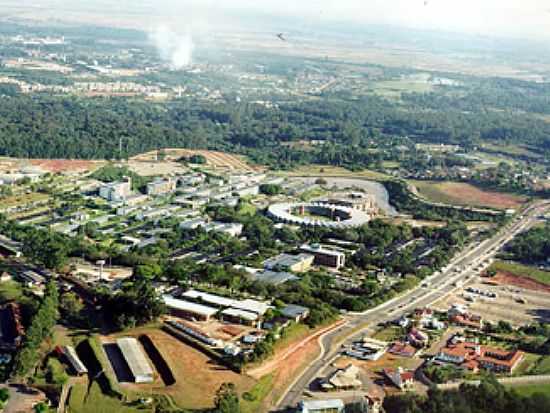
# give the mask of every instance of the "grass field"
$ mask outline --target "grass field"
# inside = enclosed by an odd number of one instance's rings
[[[531,151],[527,148],[521,146],[515,145],[509,144],[511,145],[499,145],[487,143],[482,144],[482,148],[491,151],[497,151],[510,156],[527,156],[535,158],[539,158],[541,155]]]
[[[390,342],[398,340],[403,338],[404,334],[404,330],[400,327],[396,326],[390,326],[377,331],[373,336],[374,339],[384,341]]]
[[[467,183],[451,182],[415,181],[410,181],[417,189],[420,195],[430,201],[440,203],[477,207],[486,207],[500,209],[519,208],[527,199],[521,196],[485,190]]]
[[[309,327],[303,324],[293,324],[286,329],[282,338],[275,343],[274,347],[274,351],[276,352],[287,347],[291,344],[299,341],[306,338],[312,331]]]
[[[492,264],[489,270],[493,270],[497,272],[502,272],[510,274],[519,277],[523,277],[531,279],[550,286],[550,272],[546,271],[540,270],[534,267],[521,264],[501,261],[497,261]]]
[[[529,384],[531,385],[513,386],[508,386],[521,395],[526,396],[530,396],[537,393],[548,394],[550,393],[550,384]]]
[[[74,385],[71,391],[67,409],[68,413],[110,413],[114,412],[121,413],[128,413],[149,412],[149,409],[143,410],[133,406],[129,406],[125,404],[119,399],[105,395],[98,384],[95,381],[90,387],[89,392],[87,392],[87,383],[79,383]]]
[[[256,383],[252,389],[242,395],[241,406],[241,413],[255,413],[260,411],[260,408],[266,398],[273,388],[273,374],[268,374],[262,378]]]
[[[372,90],[376,94],[388,98],[400,98],[402,93],[409,93],[413,92],[420,93],[427,93],[433,91],[433,85],[426,81],[411,79],[402,79],[398,80],[381,81],[369,84],[369,90]]]
[[[390,176],[375,171],[365,170],[355,172],[341,167],[337,167],[328,165],[311,164],[309,165],[304,165],[289,171],[280,172],[281,175],[292,176],[310,176],[314,177],[318,176],[337,177],[346,177],[365,178],[371,180],[384,180],[389,178]]]
[[[0,303],[11,301],[19,301],[23,295],[23,289],[20,283],[10,280],[12,281],[7,281],[0,283]]]
[[[28,194],[25,194],[9,196],[1,199],[1,203],[2,208],[6,208],[15,206],[24,205],[47,200],[50,197],[46,194],[38,193],[32,193]]]

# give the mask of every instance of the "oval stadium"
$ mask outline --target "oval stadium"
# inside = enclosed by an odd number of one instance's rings
[[[316,202],[312,203],[280,203],[274,204],[268,207],[268,216],[279,222],[304,226],[315,226],[331,228],[352,228],[361,226],[369,222],[371,217],[367,212],[353,208],[327,203]]]

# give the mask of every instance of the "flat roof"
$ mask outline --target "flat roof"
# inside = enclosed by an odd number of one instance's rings
[[[344,409],[344,402],[340,399],[327,399],[325,400],[307,400],[302,401],[302,406],[306,408],[311,410],[332,409]]]
[[[304,315],[302,314],[309,312],[309,308],[298,305],[293,304],[289,304],[284,307],[281,311],[281,312],[284,316],[288,316],[293,317]]]
[[[218,309],[199,304],[194,303],[187,301],[173,298],[172,296],[165,295],[161,298],[163,298],[164,303],[167,307],[188,312],[202,315],[207,316],[211,316],[215,315],[218,311]]]
[[[297,275],[287,272],[282,272],[266,270],[264,271],[259,271],[249,274],[255,280],[275,285],[286,283],[285,282],[298,279]]]
[[[321,246],[317,246],[306,244],[305,244],[300,247],[301,250],[310,252],[314,254],[319,253],[319,254],[335,256],[341,256],[346,254],[344,252],[338,251],[334,249],[329,249],[325,247]]]
[[[269,258],[264,261],[264,265],[275,266],[290,266],[304,261],[310,259],[315,258],[311,254],[301,253],[297,255],[293,255],[285,253],[283,253],[276,256]]]
[[[246,300],[236,301],[232,307],[250,312],[256,313],[262,315],[271,307],[267,303],[251,299],[244,299]]]
[[[222,311],[221,314],[239,318],[250,321],[256,321],[258,318],[258,314],[251,312],[243,310],[233,308],[229,308],[227,309]]]
[[[153,378],[153,371],[146,358],[145,354],[135,338],[131,337],[126,337],[117,339],[117,344],[121,351],[133,375],[136,380],[142,377],[149,377]]]
[[[183,297],[196,300],[200,300],[207,303],[213,304],[224,307],[231,307],[235,304],[235,300],[228,298],[196,290],[188,290],[181,296]]]

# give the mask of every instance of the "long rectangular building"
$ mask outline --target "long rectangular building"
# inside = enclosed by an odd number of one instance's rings
[[[183,318],[194,319],[202,321],[209,321],[218,311],[218,309],[204,305],[184,300],[176,299],[168,295],[164,295],[163,298],[164,303],[172,315]]]
[[[132,337],[127,337],[125,338],[121,338],[117,340],[117,344],[132,374],[135,383],[150,383],[154,381],[153,371],[147,360],[145,354],[136,339]]]

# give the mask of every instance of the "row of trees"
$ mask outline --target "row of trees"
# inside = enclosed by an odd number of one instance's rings
[[[536,393],[530,396],[521,396],[513,390],[505,388],[492,375],[481,381],[479,386],[463,384],[456,390],[443,391],[433,388],[429,390],[427,396],[422,396],[414,394],[408,395],[389,396],[384,399],[383,407],[387,413],[536,413],[550,411],[550,395],[541,393]]]
[[[16,376],[23,376],[38,362],[40,354],[39,349],[43,341],[52,334],[52,330],[58,319],[58,308],[59,300],[57,286],[54,281],[50,281],[47,285],[43,299],[31,321],[30,325],[26,333],[24,342],[14,361],[14,367],[13,374]]]

